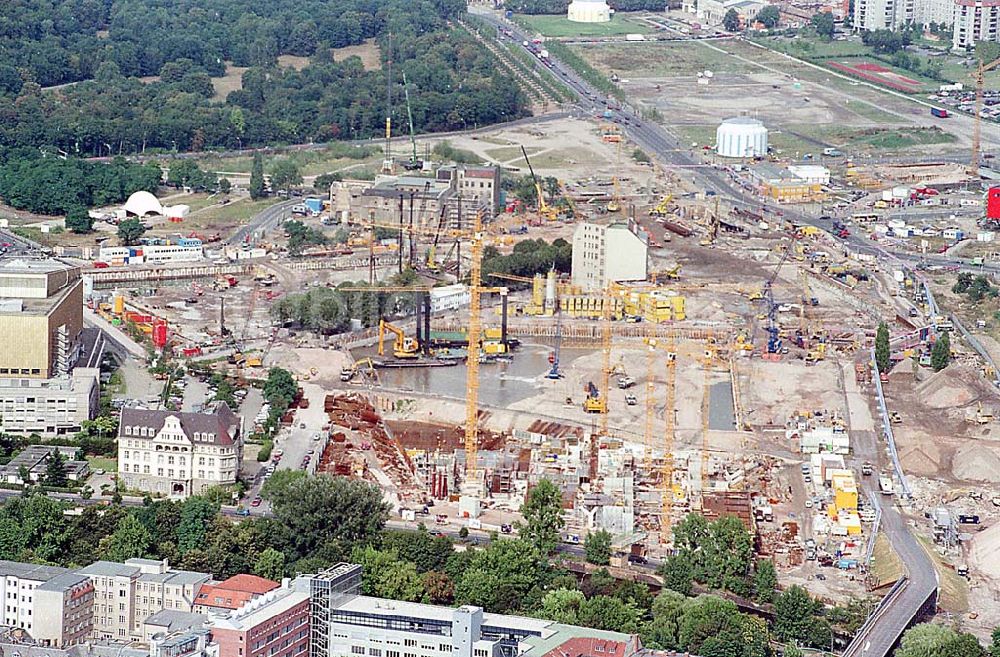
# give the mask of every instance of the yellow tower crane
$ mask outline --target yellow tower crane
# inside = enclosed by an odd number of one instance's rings
[[[478,484],[478,466],[477,462],[478,434],[479,359],[478,348],[481,330],[480,317],[481,291],[482,223],[481,214],[477,212],[471,242],[470,284],[469,282],[470,302],[468,337],[469,352],[466,360],[467,374],[466,397],[466,421],[464,438],[466,459],[466,471],[465,482]]]
[[[1000,58],[987,64],[980,58],[976,70],[972,75],[975,79],[976,86],[973,122],[972,150],[969,174],[978,177],[980,163],[981,129],[982,113],[984,102],[985,73],[1000,66]]]
[[[709,440],[710,380],[711,366],[715,358],[715,342],[713,332],[709,330],[702,362],[704,377],[702,412],[702,432],[703,432],[701,485],[702,491],[702,506],[704,510],[704,497],[709,487],[709,480],[708,469],[710,450]]]
[[[677,357],[676,336],[675,331],[669,331],[663,343],[653,338],[646,338],[650,349],[650,362],[653,362],[656,348],[666,349],[666,402],[664,412],[664,451],[659,474],[659,486],[661,498],[660,539],[662,544],[669,544],[671,535],[674,498],[673,473],[674,463],[674,447],[676,427],[675,417],[676,395],[676,361]],[[650,420],[652,409],[647,405],[647,424]]]

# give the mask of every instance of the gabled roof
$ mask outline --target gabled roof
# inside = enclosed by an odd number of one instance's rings
[[[240,574],[218,583],[202,585],[195,599],[195,604],[208,607],[233,610],[241,608],[249,601],[280,587],[279,583],[263,578],[246,574]]]
[[[211,413],[198,413],[130,408],[123,408],[119,425],[119,437],[125,436],[124,427],[148,427],[159,433],[168,417],[176,417],[188,438],[194,440],[196,432],[199,436],[198,442],[226,445],[233,445],[239,429],[239,418],[232,411],[225,402],[220,402]],[[208,440],[208,434],[214,437]]]

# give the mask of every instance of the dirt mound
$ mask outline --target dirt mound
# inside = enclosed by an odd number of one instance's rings
[[[962,480],[993,482],[1000,482],[1000,455],[996,448],[979,444],[970,444],[962,447],[956,451],[953,460],[952,470],[955,477]]]
[[[917,385],[916,390],[919,399],[927,406],[933,408],[953,408],[966,405],[975,400],[982,393],[975,384],[978,379],[978,372],[973,368],[960,364],[950,366],[943,370],[932,375]]]
[[[974,535],[971,545],[970,556],[973,563],[981,574],[995,578],[1000,571],[1000,523],[984,531]]]
[[[937,447],[931,444],[920,447],[912,447],[908,449],[901,449],[899,453],[901,462],[906,473],[922,476],[932,477],[937,475],[941,465],[941,456]]]

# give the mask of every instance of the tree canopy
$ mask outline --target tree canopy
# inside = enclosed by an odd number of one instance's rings
[[[176,0],[167,7],[159,0],[89,2],[80,0],[28,0],[0,5],[0,112],[0,147],[51,145],[71,154],[104,156],[156,148],[174,151],[372,137],[384,130],[384,102],[388,71],[364,68],[359,58],[338,58],[334,49],[373,40],[384,61],[393,60],[392,94],[401,101],[403,95],[402,72],[407,79],[416,131],[454,130],[520,117],[527,113],[527,100],[510,73],[500,68],[488,50],[452,20],[465,12],[465,4],[456,0],[345,0],[333,4],[325,0]],[[227,66],[244,67],[240,88],[218,99],[211,80],[226,73]],[[310,63],[300,70],[278,64],[280,55],[307,57]],[[405,102],[394,102],[393,121],[405,124]],[[50,91],[42,88],[73,83]]]

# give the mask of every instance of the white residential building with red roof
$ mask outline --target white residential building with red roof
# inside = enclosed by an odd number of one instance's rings
[[[214,486],[235,483],[241,464],[243,442],[241,418],[232,412],[225,403],[221,402],[210,412],[199,413],[123,408],[120,417],[118,436],[118,474],[127,489],[157,494],[175,499],[183,499]]]

